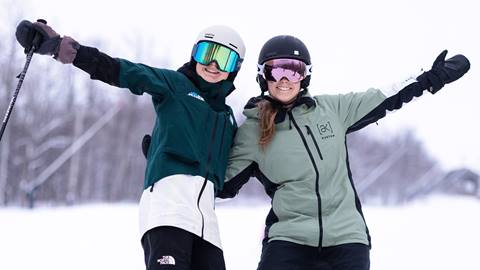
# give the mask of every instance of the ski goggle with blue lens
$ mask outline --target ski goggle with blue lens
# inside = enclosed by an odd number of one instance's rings
[[[232,72],[240,70],[241,63],[243,60],[239,57],[238,53],[231,49],[222,45],[215,43],[206,41],[202,41],[195,45],[192,52],[192,56],[195,61],[203,65],[208,65],[213,62],[217,64],[220,71],[226,72]]]

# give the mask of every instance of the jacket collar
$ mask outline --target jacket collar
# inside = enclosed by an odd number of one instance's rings
[[[251,98],[243,109],[251,109],[257,107],[258,102],[265,100],[269,101],[272,105],[272,106],[278,110],[274,121],[276,125],[284,121],[288,112],[294,108],[302,105],[306,105],[308,109],[309,108],[316,106],[315,100],[310,96],[306,90],[300,92],[295,100],[291,106],[287,107],[283,104],[269,96],[260,96]]]
[[[210,106],[212,109],[218,112],[221,111],[226,111],[226,98],[235,88],[232,81],[228,79],[217,83],[210,83],[206,81],[197,74],[194,68],[195,64],[192,64],[192,62],[188,62],[178,69],[178,71],[186,76],[198,89],[199,93],[205,100]]]

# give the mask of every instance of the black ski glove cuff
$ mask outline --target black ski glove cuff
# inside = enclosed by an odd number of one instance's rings
[[[76,52],[76,56],[73,61],[73,65],[81,69],[89,74],[91,79],[100,80],[111,85],[115,86],[119,86],[120,63],[119,59],[111,57],[101,52],[96,48],[80,45]]]

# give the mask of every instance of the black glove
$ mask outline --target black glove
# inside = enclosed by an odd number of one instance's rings
[[[436,59],[433,64],[431,70],[424,73],[417,77],[417,81],[421,84],[423,88],[428,90],[433,94],[439,90],[446,84],[454,81],[460,78],[468,71],[470,67],[470,63],[468,59],[463,55],[459,54],[452,57],[446,60],[445,61],[445,57],[448,51],[444,50]]]
[[[26,20],[22,20],[16,29],[16,36],[17,40],[25,49],[25,53],[28,53],[35,45],[35,53],[46,55],[55,55],[58,51],[61,40],[61,37],[51,28],[47,25],[41,22],[32,23]],[[37,33],[40,35],[40,39],[38,40],[38,44],[33,44],[35,36]]]
[[[151,141],[151,136],[147,134],[143,137],[142,142],[142,152],[144,155],[146,159],[148,155],[148,153],[149,148]]]

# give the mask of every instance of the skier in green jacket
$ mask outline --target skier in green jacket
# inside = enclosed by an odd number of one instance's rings
[[[279,270],[290,269],[305,270],[309,269],[360,270],[369,269],[370,236],[362,212],[360,201],[355,189],[349,166],[346,135],[382,118],[390,111],[401,108],[403,104],[423,94],[425,89],[434,94],[446,84],[456,80],[468,71],[470,63],[462,54],[445,60],[446,50],[438,56],[431,69],[417,77],[412,77],[388,89],[370,89],[364,92],[334,95],[309,96],[307,88],[310,80],[311,62],[307,47],[297,38],[290,36],[277,36],[266,42],[259,55],[257,80],[263,95],[251,99],[245,107],[244,115],[248,118],[238,129],[230,155],[224,188],[217,196],[224,198],[234,197],[251,176],[255,176],[264,186],[271,199],[271,209],[267,217],[262,253],[258,270],[272,269]],[[264,95],[265,90],[270,94]]]
[[[140,231],[147,269],[179,269],[218,270],[225,269],[225,265],[214,207],[214,193],[222,188],[229,150],[237,127],[231,108],[225,104],[225,99],[235,88],[233,84],[245,55],[245,45],[237,32],[227,26],[213,26],[201,31],[194,43],[190,61],[176,71],[151,67],[146,65],[133,63],[124,59],[113,58],[95,48],[81,45],[69,36],[61,37],[47,25],[40,22],[23,21],[18,25],[16,33],[17,39],[23,47],[29,50],[36,34],[40,34],[42,39],[36,53],[52,56],[63,64],[72,64],[88,73],[92,79],[99,80],[114,86],[129,89],[133,94],[140,95],[145,93],[151,95],[156,117],[150,144],[146,150],[147,160],[143,193],[140,202]]]

